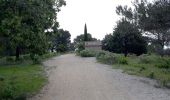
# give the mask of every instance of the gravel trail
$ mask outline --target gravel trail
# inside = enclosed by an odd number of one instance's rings
[[[124,74],[121,70],[113,69],[108,65],[101,64],[96,62],[95,58],[84,58],[78,57],[73,54],[68,54],[60,56],[44,62],[44,66],[51,68],[53,67],[52,71],[49,74],[49,82],[48,84],[42,92],[38,95],[32,98],[31,100],[170,100],[170,90],[166,89],[156,88],[153,85],[155,84],[154,80],[152,80],[135,76]]]

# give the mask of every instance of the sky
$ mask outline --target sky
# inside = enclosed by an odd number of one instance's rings
[[[71,33],[71,38],[72,42],[73,40],[77,35],[84,34],[84,28],[85,22],[87,25],[87,29],[88,33],[92,34],[92,36],[98,39],[102,40],[105,36],[107,34],[112,33],[117,21],[119,20],[119,16],[116,14],[115,9],[116,11],[116,6],[121,5],[131,5],[132,0],[66,0],[67,5],[64,7],[62,7],[60,12],[59,12],[57,17],[60,25],[60,28],[64,28],[62,29],[67,30]]]

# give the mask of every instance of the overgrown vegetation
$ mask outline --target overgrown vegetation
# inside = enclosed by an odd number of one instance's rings
[[[80,55],[82,57],[95,57],[96,55],[95,51],[89,50],[84,50],[80,51],[81,52],[77,55]]]
[[[41,64],[40,63],[42,60],[47,59],[54,56],[58,55],[58,53],[47,53],[49,54],[45,54],[40,57],[39,58],[38,56],[36,61],[31,60],[30,55],[23,55],[21,56],[19,61],[15,61],[15,57],[14,56],[1,58],[0,61],[0,100],[26,100],[27,97],[32,95],[39,91],[45,84],[47,81],[45,73],[43,68]]]
[[[19,64],[17,65],[1,66],[0,69],[0,99],[3,100],[26,100],[26,96],[27,97],[32,94],[39,91],[45,84],[46,80],[43,70],[41,65],[23,64]]]
[[[54,49],[58,51],[65,51],[67,48],[67,44],[69,44],[70,38],[70,33],[61,29],[58,29],[59,25],[57,21],[57,14],[62,6],[66,5],[66,2],[63,0],[11,0],[1,0],[0,3],[0,51],[0,55],[4,57],[9,56],[16,56],[16,60],[20,60],[20,55],[26,54],[30,54],[31,60],[36,61],[38,57],[46,53],[51,49],[53,50]]]
[[[84,50],[80,52],[82,52],[82,56],[80,53],[80,56],[85,57],[96,57],[97,61],[98,61],[105,64],[113,65],[113,68],[118,68],[124,70],[122,71],[132,75],[136,75],[146,77],[153,79],[156,79],[158,82],[160,87],[166,87],[170,88],[170,57],[162,57],[159,55],[151,54],[153,55],[144,54],[140,56],[132,55],[133,54],[126,56],[125,58],[123,54],[118,54],[105,51],[94,51],[96,52],[89,50]]]

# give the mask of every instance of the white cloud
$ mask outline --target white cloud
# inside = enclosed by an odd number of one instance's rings
[[[89,33],[91,33],[93,37],[95,37],[102,40],[107,33],[112,33],[114,26],[119,18],[115,12],[117,4],[118,5],[131,5],[131,0],[66,0],[67,4],[66,6],[62,8],[58,15],[58,20],[60,24],[60,28],[70,31],[71,35],[72,35],[71,39],[73,40],[77,35],[85,33],[84,32],[84,24],[87,23],[88,34]]]

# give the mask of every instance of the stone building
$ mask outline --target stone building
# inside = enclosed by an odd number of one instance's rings
[[[85,44],[85,49],[90,50],[102,50],[102,45],[101,41],[86,41]]]

